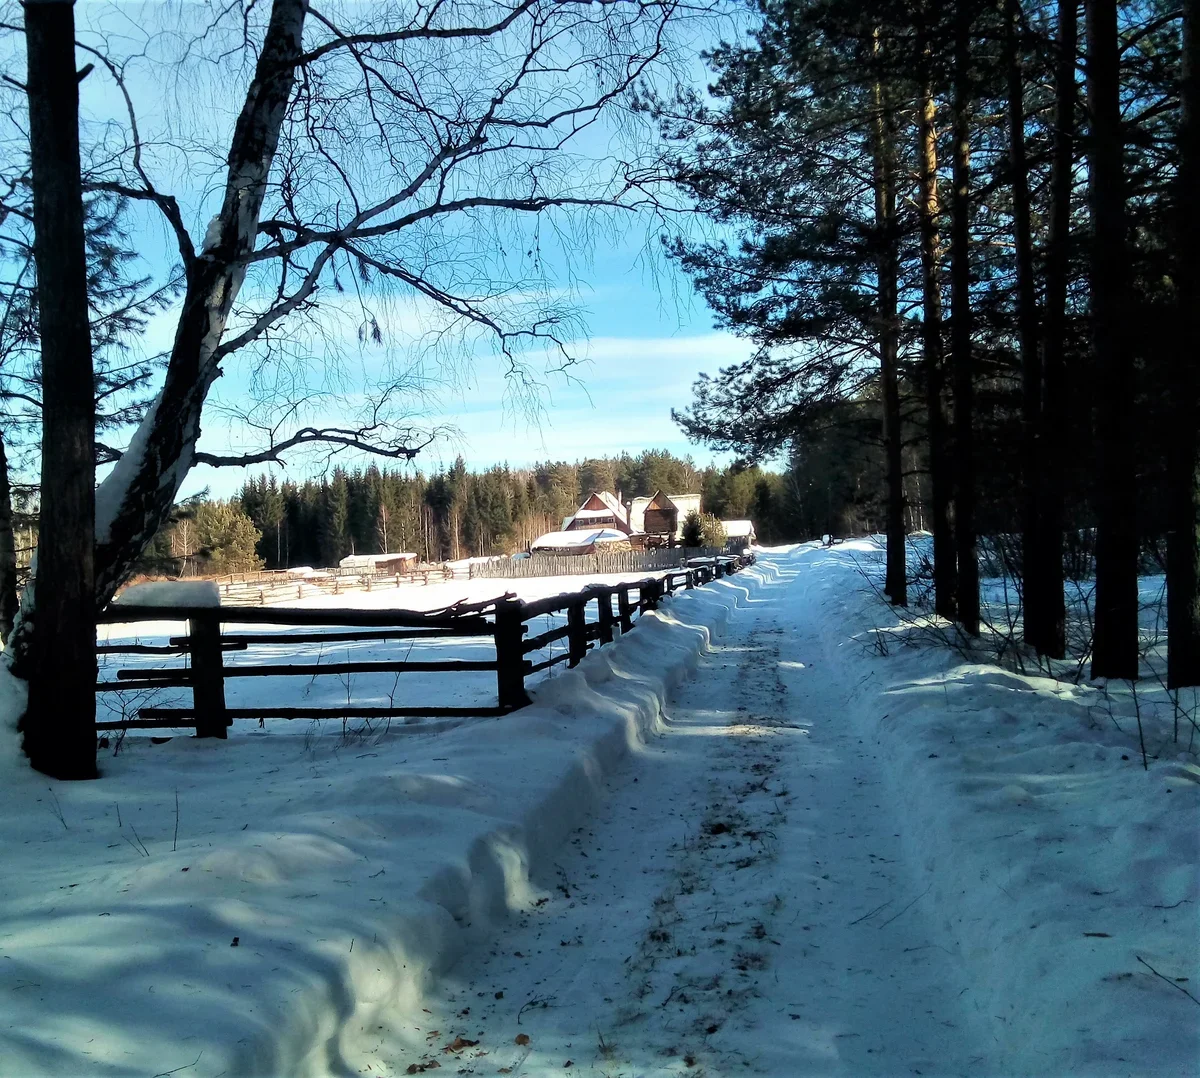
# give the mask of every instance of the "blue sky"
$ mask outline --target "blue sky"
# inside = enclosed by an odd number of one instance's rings
[[[504,463],[517,467],[548,459],[572,460],[657,448],[690,455],[701,465],[728,458],[687,442],[669,411],[688,405],[695,377],[746,357],[750,345],[713,328],[711,312],[694,295],[691,284],[657,253],[657,236],[647,237],[644,222],[630,224],[627,232],[605,227],[573,240],[562,231],[546,241],[547,288],[571,287],[570,301],[581,313],[579,328],[572,331],[571,352],[584,358],[567,377],[546,375],[535,410],[514,395],[486,341],[466,345],[448,375],[446,364],[411,358],[419,335],[410,327],[422,317],[403,297],[380,301],[395,316],[382,349],[358,341],[355,300],[323,291],[330,310],[295,347],[313,367],[298,395],[308,402],[304,423],[336,423],[369,399],[365,388],[385,370],[415,362],[438,383],[433,393],[412,400],[415,424],[452,429],[414,464],[427,472],[450,462],[460,453],[473,469]],[[174,145],[180,130],[206,133],[197,141],[211,148],[226,144],[242,91],[239,75],[223,65],[200,69],[181,83],[160,67],[151,77],[133,66],[129,73],[144,135],[151,127],[171,135],[162,145]],[[224,166],[219,154],[195,155],[163,151],[155,180],[180,196],[192,235],[198,240],[222,184]],[[246,400],[251,359],[228,362],[206,409],[200,448],[215,452],[261,447],[228,415]],[[82,84],[82,109],[94,122],[123,116],[123,102],[99,72]],[[101,4],[81,9],[110,35],[129,32],[136,45],[143,19],[130,14],[156,9]],[[184,496],[207,487],[219,497],[234,493],[246,476],[242,469],[197,467],[185,482]],[[135,239],[150,268],[160,270],[167,265],[171,250],[160,221],[143,218]],[[175,327],[171,311],[155,319],[143,345],[149,353],[168,348]],[[287,476],[298,478],[324,469],[324,457],[288,456]],[[689,50],[720,32],[714,23],[687,30]],[[587,137],[602,156],[611,133],[599,128]],[[340,461],[350,466],[365,463],[366,457],[347,454]],[[536,356],[530,362],[536,373],[544,363]],[[704,79],[697,59],[693,76]]]

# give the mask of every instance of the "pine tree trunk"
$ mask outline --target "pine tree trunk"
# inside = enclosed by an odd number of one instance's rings
[[[955,15],[953,208],[951,243],[952,346],[954,381],[955,468],[956,474],[954,535],[957,559],[957,610],[962,627],[971,637],[980,635],[979,576],[975,525],[976,473],[974,454],[974,369],[971,349],[970,252],[970,166],[969,113],[971,97],[970,55],[971,13],[970,0],[957,0]]]
[[[896,218],[894,136],[882,82],[876,81],[874,88],[874,139],[873,146],[875,217],[878,244],[877,273],[880,367],[884,409],[883,424],[886,466],[886,566],[884,591],[894,605],[907,606],[906,540],[900,405],[897,364],[899,329],[898,312],[899,240]],[[874,45],[876,55],[879,50],[879,37],[876,31]]]
[[[1172,383],[1174,414],[1172,421],[1169,480],[1171,517],[1168,539],[1168,688],[1200,685],[1200,440],[1197,430],[1200,420],[1200,363],[1193,322],[1200,305],[1200,209],[1196,206],[1200,185],[1200,36],[1196,27],[1197,0],[1186,0],[1184,8],[1182,110],[1179,143],[1179,168],[1176,182],[1177,240],[1176,282],[1177,292],[1177,318]]]
[[[7,643],[16,617],[18,603],[16,547],[13,525],[12,499],[6,449],[2,433],[0,433],[0,643]]]
[[[937,169],[936,110],[931,81],[927,73],[922,78],[918,114],[918,151],[920,186],[918,202],[922,271],[923,309],[922,329],[930,467],[934,566],[934,603],[936,613],[951,620],[956,616],[956,557],[949,513],[953,483],[947,443],[947,426],[942,399],[945,379],[940,268],[941,247],[938,220],[940,210]],[[930,61],[926,49],[925,64]]]
[[[1123,140],[1120,117],[1117,0],[1087,0],[1087,92],[1091,125],[1089,135],[1089,200],[1092,214],[1091,317],[1096,378],[1100,387],[1098,416],[1099,480],[1096,494],[1097,512],[1095,627],[1091,673],[1093,677],[1136,679],[1138,672],[1137,588],[1138,540],[1131,415],[1134,392],[1134,373],[1126,318],[1127,300],[1127,253],[1123,174]]]
[[[1042,374],[1038,335],[1038,316],[1034,277],[1025,133],[1024,78],[1020,60],[1020,0],[1005,0],[1004,10],[1010,181],[1017,290],[1017,317],[1022,386],[1022,473],[1021,506],[1024,631],[1025,640],[1041,651],[1046,617],[1045,584],[1039,571],[1043,563],[1038,491],[1042,451],[1040,444],[1042,396]]]
[[[35,769],[62,779],[80,779],[96,777],[95,732],[96,632],[93,577],[95,492],[94,436],[95,418],[78,129],[78,79],[75,62],[73,3],[34,1],[25,4],[32,188],[42,372],[43,431],[39,544],[33,584],[37,600],[36,617],[22,626],[31,633],[26,671],[29,682],[28,706],[21,723],[25,749]]]
[[[1042,653],[1057,660],[1066,656],[1066,621],[1063,562],[1064,498],[1064,464],[1068,450],[1068,385],[1066,361],[1066,310],[1071,241],[1071,208],[1074,156],[1076,96],[1077,0],[1058,0],[1059,27],[1057,48],[1055,126],[1052,159],[1049,237],[1047,245],[1043,366],[1043,394],[1041,416],[1043,454],[1039,470],[1038,513],[1041,541],[1035,554],[1042,559],[1035,571],[1042,585],[1044,605],[1036,642]]]

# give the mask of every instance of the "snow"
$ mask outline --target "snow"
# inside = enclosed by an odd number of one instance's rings
[[[418,560],[418,554],[407,552],[399,552],[387,554],[372,554],[352,555],[342,558],[338,566],[345,569],[369,569],[381,566],[390,567],[398,563]]]
[[[615,542],[628,542],[629,536],[615,529],[602,528],[593,530],[564,531],[547,533],[535,540],[531,545],[532,550],[579,548]]]
[[[204,607],[211,608],[220,606],[220,590],[216,582],[200,580],[186,581],[156,581],[137,584],[123,590],[115,601],[117,605],[156,607]]]
[[[398,1075],[433,1062],[464,1074],[603,1075],[1196,1074],[1200,1050],[1196,916],[1200,894],[1200,766],[1163,737],[1162,715],[1145,714],[1155,755],[1143,771],[1135,729],[1105,687],[1018,673],[929,644],[863,586],[879,552],[870,541],[762,551],[754,568],[671,599],[627,636],[535,690],[535,705],[503,719],[324,733],[280,723],[236,732],[228,742],[129,738],[103,755],[100,782],[58,784],[0,756],[0,999],[0,1075],[106,1073]],[[355,604],[438,607],[497,588],[498,581],[451,581],[354,595]],[[526,598],[579,587],[579,578],[511,581]],[[323,596],[300,605],[338,607],[351,596]],[[0,674],[0,708],[16,688]]]
[[[744,538],[749,539],[753,537],[754,533],[754,527],[752,521],[748,520],[721,520],[727,539]]]

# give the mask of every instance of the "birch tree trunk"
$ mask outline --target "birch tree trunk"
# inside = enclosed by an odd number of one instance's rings
[[[972,324],[970,290],[970,162],[969,113],[972,94],[970,64],[971,0],[957,0],[955,14],[954,76],[954,141],[951,252],[951,292],[952,304],[951,337],[954,378],[955,484],[955,540],[957,567],[957,610],[962,627],[970,636],[979,636],[979,578],[975,516],[976,494],[976,470],[974,456],[974,369],[971,346]]]
[[[928,66],[931,58],[926,48],[918,105],[919,213],[923,301],[922,337],[923,341],[931,485],[935,612],[949,619],[956,618],[956,556],[949,514],[953,481],[951,477],[947,438],[947,424],[943,408],[944,370],[943,326],[940,269],[941,246],[938,221],[940,210],[937,169],[936,108]]]
[[[1181,124],[1179,138],[1179,168],[1176,182],[1177,216],[1177,317],[1175,346],[1172,353],[1174,418],[1172,422],[1169,484],[1171,518],[1168,539],[1168,688],[1200,685],[1200,447],[1197,428],[1200,423],[1200,351],[1197,347],[1193,320],[1200,309],[1200,208],[1196,207],[1200,191],[1200,38],[1196,27],[1197,0],[1185,0],[1184,15]]]
[[[1041,416],[1043,456],[1039,472],[1038,512],[1041,542],[1035,555],[1043,558],[1036,571],[1044,590],[1045,607],[1037,635],[1039,650],[1051,658],[1062,659],[1066,654],[1066,621],[1063,562],[1064,496],[1064,462],[1067,454],[1068,410],[1066,351],[1066,309],[1071,240],[1071,215],[1074,158],[1076,95],[1077,0],[1058,0],[1055,127],[1052,155],[1050,220],[1046,262],[1043,368],[1043,395]]]
[[[36,769],[62,779],[95,778],[95,686],[97,669],[94,606],[93,556],[95,476],[94,449],[95,416],[78,125],[78,85],[72,0],[32,0],[24,5],[30,131],[34,237],[42,372],[43,421],[39,550],[31,589],[37,597],[37,617],[27,628],[29,698],[21,723],[25,751]]]
[[[1086,0],[1088,106],[1091,119],[1089,135],[1089,197],[1093,228],[1091,276],[1091,317],[1096,377],[1101,387],[1098,419],[1099,473],[1097,496],[1095,627],[1091,676],[1135,679],[1138,675],[1137,573],[1138,541],[1131,413],[1134,396],[1134,372],[1125,313],[1127,302],[1127,254],[1120,100],[1117,0]]]
[[[877,80],[873,88],[874,106],[874,171],[875,219],[879,248],[877,260],[877,294],[881,377],[884,409],[883,426],[886,466],[886,567],[884,591],[894,605],[907,606],[906,540],[900,405],[897,364],[899,331],[898,314],[899,240],[896,222],[895,162],[894,137],[882,82]],[[879,53],[879,36],[876,30],[873,50]]]
[[[97,494],[96,605],[104,606],[165,518],[192,463],[200,430],[201,408],[219,371],[216,354],[232,306],[245,276],[245,258],[254,248],[263,200],[301,54],[302,33],[308,9],[307,0],[275,0],[253,78],[235,128],[228,159],[228,169],[222,208],[210,224],[202,249],[187,267],[187,285],[163,388],[127,450]]]

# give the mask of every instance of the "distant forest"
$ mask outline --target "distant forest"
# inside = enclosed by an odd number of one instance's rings
[[[230,507],[245,514],[259,534],[255,552],[266,568],[334,564],[348,554],[412,551],[431,561],[520,551],[540,535],[558,529],[591,490],[619,491],[624,500],[662,490],[668,493],[701,493],[705,510],[724,518],[753,518],[761,541],[781,542],[818,534],[826,518],[820,502],[793,474],[767,471],[754,464],[698,469],[691,459],[653,450],[637,454],[572,463],[548,462],[524,470],[500,466],[480,472],[469,471],[460,457],[450,469],[429,475],[370,467],[352,470],[337,468],[324,477],[295,482],[266,473],[249,479]],[[195,552],[196,541],[185,539],[211,516],[211,501],[197,499],[181,504],[150,550],[147,570]],[[216,559],[232,569],[231,556]]]

